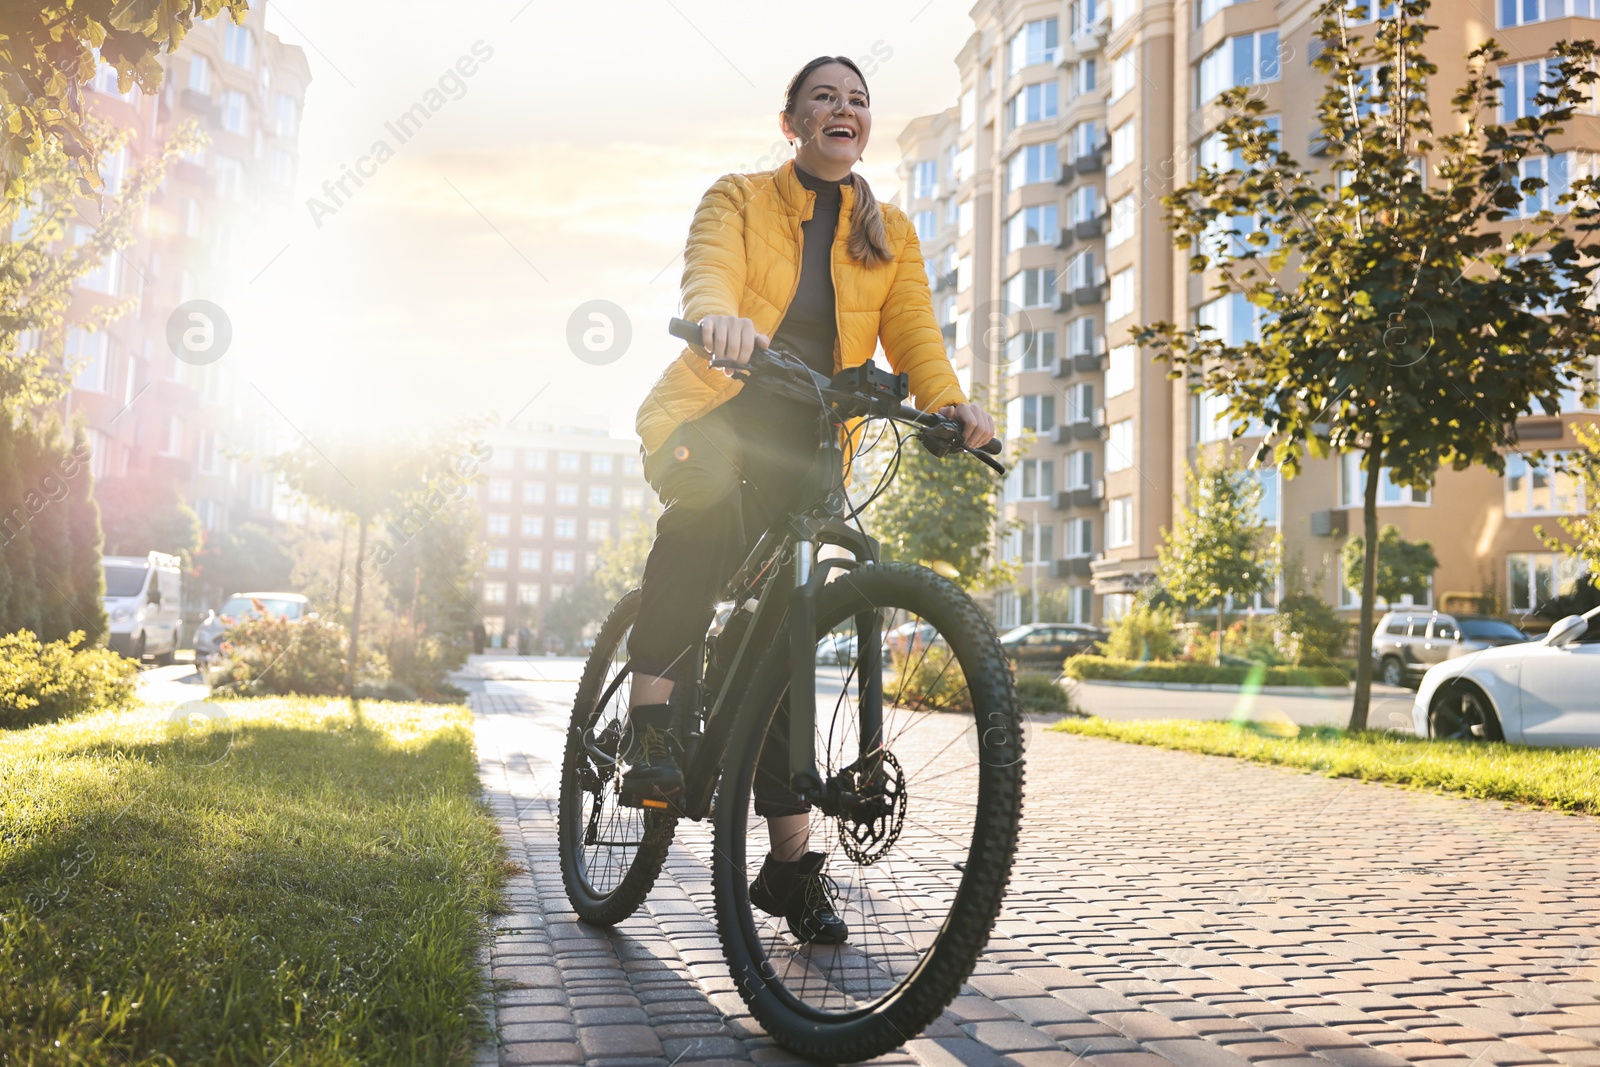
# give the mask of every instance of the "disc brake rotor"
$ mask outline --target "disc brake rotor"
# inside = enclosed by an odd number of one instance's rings
[[[847,856],[859,866],[874,863],[892,848],[902,829],[907,807],[907,797],[903,768],[889,750],[880,750],[844,768],[834,778],[844,797],[837,820],[840,832],[840,844]]]

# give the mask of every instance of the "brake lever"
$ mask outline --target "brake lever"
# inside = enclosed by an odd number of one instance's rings
[[[962,450],[975,457],[987,466],[1003,477],[1009,473],[1007,467],[985,452],[962,445]]]

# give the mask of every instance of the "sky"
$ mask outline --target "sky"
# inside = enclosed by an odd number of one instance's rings
[[[973,31],[967,0],[888,0],[868,5],[822,1],[782,7],[720,0],[616,0],[606,3],[494,0],[449,5],[403,0],[384,4],[266,0],[267,29],[306,51],[313,77],[303,111],[295,210],[239,253],[240,293],[229,304],[249,376],[300,425],[355,424],[388,430],[476,415],[595,422],[631,437],[635,410],[651,384],[681,348],[664,331],[678,304],[682,246],[696,202],[721,173],[770,169],[790,154],[776,124],[785,85],[795,70],[817,54],[844,54],[861,63],[873,96],[873,131],[858,169],[883,201],[898,195],[898,135],[911,118],[950,107],[959,95],[955,56]],[[420,102],[433,112],[403,140],[387,127]],[[352,168],[369,175],[335,199],[322,190]],[[581,360],[567,340],[576,313],[579,333],[592,330]]]

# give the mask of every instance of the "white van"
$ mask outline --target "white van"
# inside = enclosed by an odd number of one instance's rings
[[[115,651],[140,661],[149,654],[162,666],[172,663],[181,635],[181,561],[177,556],[151,551],[146,557],[107,556],[102,559],[105,581],[104,603],[109,617],[110,630],[109,645]]]

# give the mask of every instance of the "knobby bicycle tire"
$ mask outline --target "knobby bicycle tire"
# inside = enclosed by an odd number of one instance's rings
[[[625,690],[617,690],[604,709],[596,705],[613,676],[610,670],[639,609],[640,593],[636,590],[625,595],[610,611],[601,627],[584,668],[567,733],[561,776],[558,809],[558,849],[563,880],[569,900],[580,918],[592,924],[609,926],[622,922],[639,908],[657,880],[673,839],[677,819],[670,814],[616,806],[615,778],[607,779],[598,794],[583,789],[584,770],[596,766],[584,746],[584,738],[603,712],[626,711]],[[585,797],[601,804],[608,795],[615,812],[606,832],[618,819],[639,827],[639,841],[626,868],[613,886],[595,886],[590,878],[584,840],[590,821]]]
[[[948,865],[961,873],[944,922],[909,915],[915,906],[891,901],[890,908],[932,930],[932,943],[883,998],[836,1012],[821,1011],[795,997],[777,971],[808,952],[806,971],[822,951],[815,946],[791,948],[792,958],[775,966],[763,944],[757,917],[751,910],[747,887],[760,862],[746,856],[754,778],[769,725],[787,688],[789,669],[786,646],[768,653],[735,726],[715,811],[716,847],[713,868],[719,934],[734,983],[755,1017],[778,1042],[795,1054],[827,1062],[860,1061],[892,1049],[919,1033],[947,1007],[971,973],[1000,912],[1015,852],[1022,801],[1022,720],[1012,675],[995,631],[977,605],[955,585],[922,567],[891,563],[865,566],[838,577],[821,591],[816,619],[819,638],[841,622],[871,608],[904,608],[932,624],[965,676],[976,731],[971,749],[977,762],[972,839],[962,862]],[[908,810],[942,802],[928,799],[937,789],[903,778]],[[870,904],[882,894],[866,879],[880,874],[863,865],[861,897]],[[862,912],[867,930],[876,913],[876,904]],[[934,726],[946,731],[964,726],[959,720]],[[910,953],[896,945],[902,969]],[[841,986],[849,987],[851,971],[845,966]],[[885,937],[885,960],[893,955]]]

